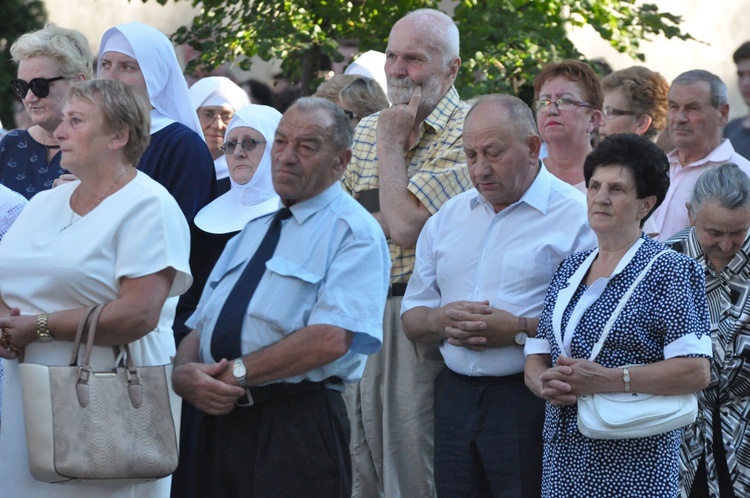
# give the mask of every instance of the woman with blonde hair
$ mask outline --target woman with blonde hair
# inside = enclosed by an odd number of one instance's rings
[[[12,93],[24,106],[33,124],[28,130],[15,130],[8,133],[0,143],[0,183],[29,199],[38,192],[51,188],[54,180],[66,171],[60,165],[59,143],[53,133],[61,121],[61,112],[67,90],[73,82],[86,80],[92,77],[93,54],[84,35],[78,31],[47,24],[43,29],[23,35],[14,42],[10,50],[13,60],[18,66],[17,78],[10,81]]]

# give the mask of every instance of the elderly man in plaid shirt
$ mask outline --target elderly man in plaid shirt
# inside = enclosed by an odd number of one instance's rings
[[[437,10],[424,9],[413,12],[396,22],[389,35],[385,67],[390,108],[362,120],[355,133],[352,162],[343,179],[344,188],[362,203],[379,221],[388,240],[392,259],[391,286],[385,314],[382,352],[369,357],[363,379],[347,391],[347,399],[352,428],[353,497],[435,497],[433,470],[433,382],[445,365],[436,346],[412,343],[403,334],[400,317],[401,301],[415,262],[415,244],[425,222],[450,198],[472,187],[463,153],[462,128],[468,106],[460,100],[453,84],[460,65],[458,29],[450,17]]]

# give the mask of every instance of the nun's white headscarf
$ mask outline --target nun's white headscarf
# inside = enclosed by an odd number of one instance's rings
[[[196,113],[192,105],[188,88],[175,54],[174,48],[168,38],[155,28],[138,22],[133,22],[111,28],[104,33],[100,42],[99,63],[100,69],[102,56],[108,52],[119,52],[136,59],[144,76],[151,104],[160,115],[152,116],[152,134],[167,126],[172,121],[177,121],[190,128],[203,137],[201,127]]]
[[[229,105],[235,111],[250,104],[251,103],[246,92],[228,78],[219,76],[204,77],[192,85],[189,90],[193,105],[193,108],[197,111],[200,107],[207,106],[218,106]]]
[[[225,139],[234,128],[249,127],[258,131],[266,142],[264,152],[255,173],[249,182],[243,185],[237,184],[230,176],[231,186],[230,190],[203,208],[195,217],[195,224],[204,231],[211,233],[227,233],[240,230],[253,219],[278,210],[280,200],[273,187],[271,167],[271,151],[276,129],[282,116],[277,110],[267,106],[251,104],[236,111],[227,128]]]

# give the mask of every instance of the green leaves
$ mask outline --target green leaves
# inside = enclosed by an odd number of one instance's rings
[[[679,29],[680,17],[659,11],[655,4],[638,5],[635,0],[456,0],[454,18],[461,32],[462,69],[456,84],[463,98],[491,92],[511,93],[525,95],[534,76],[545,62],[565,58],[583,58],[567,36],[568,28],[589,25],[618,51],[642,61],[641,42],[662,35],[668,38],[693,39]],[[412,10],[437,7],[437,0],[192,0],[193,5],[202,8],[190,27],[180,28],[172,37],[178,43],[188,43],[203,54],[191,64],[213,68],[227,61],[234,61],[246,70],[250,63],[245,57],[258,56],[264,60],[281,59],[283,70],[292,81],[301,83],[305,93],[311,93],[317,85],[316,77],[323,55],[335,61],[344,60],[338,45],[343,40],[359,40],[359,51],[384,50],[390,29],[396,20]],[[161,5],[168,0],[157,0]]]

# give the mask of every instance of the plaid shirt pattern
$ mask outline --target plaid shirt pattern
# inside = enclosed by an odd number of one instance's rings
[[[408,188],[433,215],[445,202],[456,195],[473,187],[465,160],[462,137],[464,118],[470,107],[461,101],[455,88],[451,87],[432,112],[420,126],[420,137],[416,144],[404,155],[408,168],[409,183]],[[379,187],[378,160],[376,141],[378,113],[362,119],[355,133],[352,160],[342,180],[344,188],[356,199],[363,192]],[[391,283],[407,283],[411,274],[415,260],[415,247],[402,248],[389,241],[389,247],[392,260]]]

